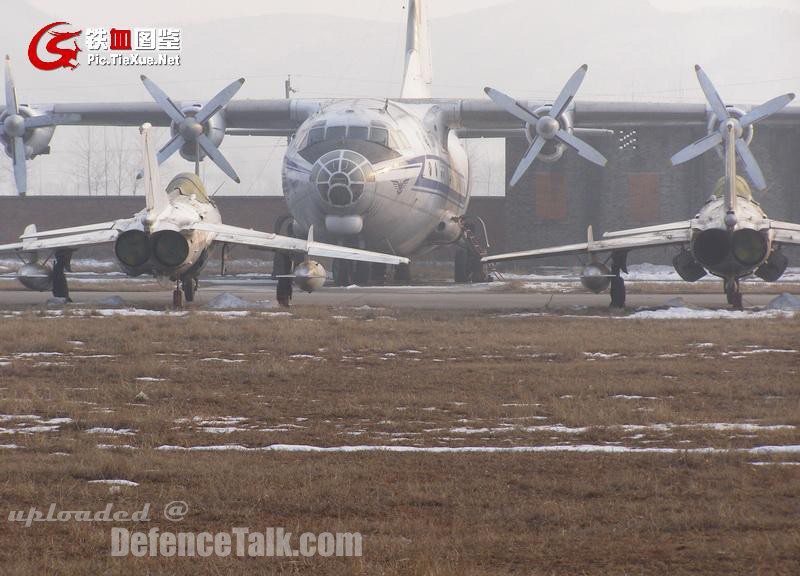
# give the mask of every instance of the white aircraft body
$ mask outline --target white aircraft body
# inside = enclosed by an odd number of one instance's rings
[[[278,275],[278,301],[288,306],[292,283],[309,293],[323,286],[327,272],[311,257],[328,257],[395,265],[408,263],[406,258],[315,242],[312,227],[306,240],[225,225],[216,206],[207,194],[200,178],[195,173],[181,173],[174,177],[166,187],[161,187],[158,165],[149,125],[142,126],[142,140],[146,207],[131,218],[49,231],[37,231],[35,225],[28,226],[17,244],[0,245],[0,254],[16,254],[23,263],[17,277],[23,285],[31,289],[43,291],[52,289],[54,296],[70,299],[66,276],[73,253],[80,248],[113,244],[116,257],[122,270],[132,276],[149,274],[175,282],[175,303],[180,305],[182,293],[188,302],[193,300],[199,274],[205,265],[215,244],[226,246],[237,245],[276,252],[276,261],[287,260],[298,261],[292,274]]]

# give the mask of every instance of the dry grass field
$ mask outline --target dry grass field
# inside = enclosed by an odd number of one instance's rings
[[[154,519],[138,527],[201,532],[282,525],[292,532],[361,532],[364,557],[347,559],[111,558],[108,523],[0,523],[0,574],[140,574],[633,575],[732,574],[795,575],[800,569],[800,318],[706,321],[661,321],[378,309],[297,308],[288,313],[154,315],[137,317],[52,315],[29,311],[0,318],[0,507],[5,513],[56,504],[59,510],[137,510],[151,502]],[[189,503],[189,515],[176,525],[161,518],[160,509],[174,499]],[[139,486],[115,488],[89,481],[124,478]]]

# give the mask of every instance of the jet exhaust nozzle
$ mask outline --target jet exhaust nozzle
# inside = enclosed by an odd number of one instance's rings
[[[176,268],[183,264],[189,256],[190,250],[190,246],[188,241],[183,235],[176,231],[170,230],[163,230],[152,235],[151,244],[151,248],[153,256],[158,263],[167,268]]]
[[[750,229],[741,229],[734,232],[732,238],[732,250],[735,260],[742,265],[748,267],[756,266],[763,262],[767,256],[769,246],[764,234],[756,230]]]
[[[710,229],[699,233],[693,244],[693,252],[696,259],[701,265],[707,269],[711,269],[723,263],[729,255],[731,251],[731,234],[725,230],[719,229]]]
[[[140,230],[128,230],[120,235],[117,239],[114,250],[117,258],[125,267],[132,269],[140,268],[146,264],[150,259],[151,254],[149,238],[146,233]]]

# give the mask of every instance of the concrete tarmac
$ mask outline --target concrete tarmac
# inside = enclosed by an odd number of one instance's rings
[[[610,300],[607,293],[597,295],[583,292],[514,292],[500,290],[488,284],[468,285],[441,284],[424,286],[351,287],[345,288],[327,287],[311,294],[294,291],[293,305],[339,306],[408,307],[426,309],[567,309],[571,307],[607,307]],[[228,292],[250,302],[265,301],[275,302],[275,282],[268,279],[230,279],[217,277],[203,280],[196,295],[195,307],[201,307],[223,292]],[[82,291],[77,287],[70,292],[75,303],[93,307],[112,295],[117,295],[132,306],[161,307],[171,304],[172,296],[170,290],[130,291],[115,290],[114,279],[103,284],[103,290]],[[671,299],[680,297],[689,305],[706,308],[727,308],[726,297],[721,293],[677,293],[629,294],[627,300],[628,308],[653,307],[662,306]],[[45,304],[50,295],[18,288],[13,284],[4,282],[0,286],[0,306],[10,307],[39,306]],[[745,307],[763,307],[777,295],[745,291]],[[124,288],[127,284],[122,280],[119,288]],[[795,291],[796,286],[792,285],[787,291]]]

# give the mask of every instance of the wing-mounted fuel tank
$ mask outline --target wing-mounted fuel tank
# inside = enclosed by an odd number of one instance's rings
[[[17,272],[17,280],[27,289],[40,292],[51,291],[53,284],[53,269],[49,265],[33,262],[24,264]]]

